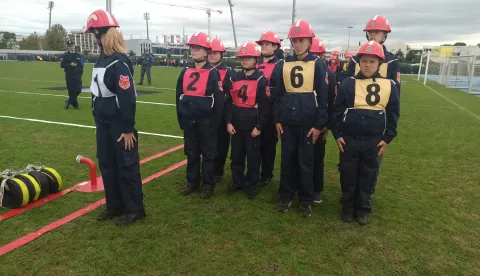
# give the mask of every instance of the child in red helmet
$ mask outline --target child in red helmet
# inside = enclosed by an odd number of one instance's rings
[[[271,108],[269,99],[267,95],[268,91],[268,82],[264,75],[256,69],[257,59],[260,55],[253,42],[249,42],[242,45],[239,50],[237,56],[240,60],[242,71],[235,74],[225,83],[225,91],[227,96],[225,108],[226,113],[225,116],[228,132],[232,135],[231,166],[233,180],[233,184],[228,188],[227,192],[231,194],[240,189],[244,189],[249,199],[254,199],[258,192],[257,188],[260,175],[260,164],[261,134],[268,120],[268,115]],[[245,176],[245,159],[247,159],[247,172]]]
[[[380,75],[385,78],[390,79],[395,82],[399,95],[400,93],[400,89],[401,77],[399,63],[398,59],[393,53],[389,52],[383,44],[386,40],[389,33],[391,33],[391,27],[388,20],[385,16],[380,15],[376,15],[368,21],[364,29],[366,33],[366,37],[368,41],[375,41],[381,44],[383,48],[385,55],[385,59],[381,66],[379,70]],[[350,62],[347,75],[352,76],[358,74],[359,70],[359,64],[358,57],[356,56],[352,58],[352,62]]]
[[[217,135],[217,156],[215,159],[215,170],[214,177],[216,183],[220,181],[223,177],[224,173],[224,169],[229,149],[230,141],[230,135],[226,129],[226,125],[222,119],[219,127]],[[211,42],[211,49],[208,55],[208,61],[218,70],[220,77],[220,81],[219,85],[223,88],[225,81],[235,74],[235,71],[230,67],[222,63],[223,55],[226,51],[225,47],[220,39],[214,38]]]
[[[271,31],[265,31],[256,42],[261,48],[261,55],[256,67],[266,78],[269,82],[269,89],[270,93],[266,94],[268,95],[273,106],[274,93],[275,95],[276,77],[278,74],[278,66],[282,59],[277,58],[275,54],[282,44],[277,34]],[[261,186],[266,186],[272,181],[276,154],[276,149],[278,141],[278,137],[273,119],[273,112],[271,109],[268,116],[268,120],[262,132],[261,138],[262,142],[261,151],[261,178],[259,184]]]
[[[275,91],[275,100],[274,117],[278,134],[281,138],[282,144],[281,177],[279,191],[280,201],[278,205],[278,212],[287,212],[297,194],[300,204],[300,212],[303,217],[311,217],[314,198],[314,185],[313,181],[314,175],[314,146],[323,131],[325,131],[328,123],[328,75],[325,63],[310,53],[310,49],[312,45],[312,40],[315,36],[310,24],[304,20],[299,20],[292,25],[289,31],[288,36],[291,40],[295,54],[286,58],[280,65],[277,84]]]
[[[381,76],[379,71],[381,64],[385,59],[382,45],[374,41],[370,41],[361,46],[357,56],[359,62],[360,70],[356,76],[347,78],[341,85],[335,101],[332,133],[335,138],[341,154],[339,167],[342,190],[342,213],[341,217],[344,222],[350,222],[354,220],[361,225],[367,224],[367,218],[371,210],[371,197],[380,165],[381,158],[387,147],[397,134],[397,128],[400,107],[398,91],[394,82]]]
[[[198,32],[192,35],[187,44],[190,48],[191,55],[194,61],[194,64],[183,69],[178,79],[176,92],[177,100],[176,104],[177,108],[177,116],[180,127],[184,132],[185,153],[187,156],[187,185],[181,192],[184,196],[191,194],[199,188],[203,179],[203,185],[201,195],[201,199],[207,199],[211,197],[215,188],[214,173],[215,164],[214,160],[217,155],[217,133],[222,118],[224,106],[224,94],[220,88],[220,79],[218,71],[207,60],[208,52],[212,49],[206,33]]]

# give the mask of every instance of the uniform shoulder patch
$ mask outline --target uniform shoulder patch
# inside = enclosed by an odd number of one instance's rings
[[[328,86],[329,82],[328,77],[328,72],[326,72],[325,81],[327,84]]]
[[[218,83],[219,90],[222,91],[223,91],[223,83],[224,82],[220,81]]]
[[[270,88],[268,85],[266,88],[266,94],[269,98],[271,95]]]
[[[119,87],[125,90],[129,88],[130,88],[131,84],[130,81],[129,76],[120,75],[119,82]]]
[[[399,84],[401,81],[401,73],[399,72],[397,72],[397,80]]]

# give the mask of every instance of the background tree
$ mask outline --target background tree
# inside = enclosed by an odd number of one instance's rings
[[[42,37],[37,34],[39,33],[34,32],[20,42],[19,45],[21,50],[40,50],[41,48],[42,41]]]
[[[403,52],[400,48],[395,55],[399,60],[399,61],[403,61],[405,58],[405,57]]]
[[[48,30],[47,31],[44,37],[43,49],[47,50],[62,51],[66,49],[66,45],[65,47],[67,37],[67,33],[63,26],[60,24],[55,24]]]

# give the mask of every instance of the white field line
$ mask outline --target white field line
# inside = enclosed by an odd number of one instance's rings
[[[20,81],[37,82],[54,83],[58,83],[65,84],[65,81],[54,81],[44,80],[26,79],[8,78],[0,78],[0,80],[7,80]],[[155,89],[160,90],[177,90],[174,88],[162,88],[150,86],[145,86],[147,88]],[[136,88],[140,87],[144,87],[144,86],[138,86],[137,84]]]
[[[12,119],[25,121],[41,123],[52,124],[68,126],[83,128],[97,129],[95,128],[97,127],[93,126],[92,126],[77,124],[61,122],[42,120],[38,119],[26,118],[17,117],[0,115],[0,118],[8,119]],[[138,131],[139,134],[155,136],[166,137],[170,138],[183,139],[183,137],[179,136],[164,134]]]
[[[0,88],[0,92],[7,93],[23,94],[30,95],[46,96],[57,97],[61,97],[68,98],[68,96],[64,95],[56,94],[52,94],[38,93],[30,92],[18,91],[2,90]],[[136,101],[137,103],[146,104],[160,105],[169,106],[176,106],[175,104],[163,103],[156,102],[140,101]],[[80,96],[77,98],[86,99],[91,99],[91,97],[86,97]]]
[[[480,120],[480,116],[465,108],[456,102],[450,99],[432,88],[426,85],[424,86],[439,96],[452,104],[460,109],[464,111],[470,115],[478,120]],[[418,82],[423,84],[423,83],[417,80]]]

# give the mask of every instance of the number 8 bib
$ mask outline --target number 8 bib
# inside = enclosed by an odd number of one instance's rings
[[[374,83],[372,79],[355,79],[355,96],[354,107],[359,109],[380,110],[385,110],[389,100],[391,91],[391,80],[387,79],[377,78]]]

